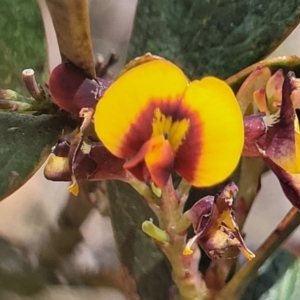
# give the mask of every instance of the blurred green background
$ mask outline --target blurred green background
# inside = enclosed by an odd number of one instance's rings
[[[36,73],[37,82],[44,83],[47,77],[45,73],[46,67],[46,59],[47,55],[46,51],[43,24],[39,8],[36,0],[28,0],[24,1],[20,0],[1,0],[0,5],[0,88],[11,89],[21,93],[26,93],[22,81],[21,73],[23,69],[32,68]]]

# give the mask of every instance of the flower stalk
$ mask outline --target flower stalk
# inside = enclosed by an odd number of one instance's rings
[[[180,232],[176,231],[177,226],[182,218],[182,207],[176,191],[173,186],[171,177],[164,188],[162,188],[162,195],[160,209],[160,213],[158,216],[160,230],[165,231],[169,238],[169,242],[163,242],[157,241],[170,262],[172,267],[172,277],[178,288],[180,294],[184,300],[200,300],[205,299],[207,291],[205,283],[203,280],[201,275],[198,270],[198,265],[200,257],[200,252],[197,246],[196,246],[192,255],[183,255],[183,250],[186,244],[186,234],[187,230]]]

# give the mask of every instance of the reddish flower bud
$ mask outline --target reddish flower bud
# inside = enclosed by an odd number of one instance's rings
[[[97,102],[103,95],[106,90],[109,86],[110,82],[101,78],[93,79],[92,80],[86,77],[82,70],[70,63],[64,63],[57,66],[50,75],[49,81],[48,83],[50,92],[54,102],[61,108],[73,114],[78,114],[83,107],[89,107],[94,108]]]

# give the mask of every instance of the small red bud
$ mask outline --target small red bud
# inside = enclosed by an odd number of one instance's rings
[[[92,80],[86,77],[82,70],[70,63],[64,63],[57,66],[50,75],[49,82],[48,82],[50,93],[55,103],[61,108],[73,114],[78,114],[83,107],[95,108],[96,103],[103,95],[106,90],[109,86],[110,82],[101,78],[93,79]]]

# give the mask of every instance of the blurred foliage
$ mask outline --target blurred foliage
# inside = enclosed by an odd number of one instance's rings
[[[300,299],[300,292],[299,288],[300,284],[300,263],[299,259],[289,252],[280,248],[275,254],[271,256],[259,270],[257,278],[249,285],[241,299],[242,300],[281,300],[285,299],[292,300],[296,300]]]
[[[44,83],[46,78],[43,74],[45,70],[46,60],[47,55],[44,38],[44,29],[38,5],[36,0],[16,0],[12,1],[8,0],[1,0],[0,11],[0,54],[0,88],[7,89],[9,88],[23,94],[26,90],[23,84],[21,75],[22,69],[31,68],[35,70],[38,83]]]
[[[131,45],[129,51],[129,57],[133,58],[142,54],[149,52],[166,57],[181,66],[187,75],[193,78],[207,74],[219,76],[225,78],[261,59],[272,51],[297,24],[300,16],[299,0],[292,0],[288,1],[282,0],[265,1],[257,0],[247,1],[225,0],[217,0],[197,1],[191,0],[181,1],[167,0],[163,1],[157,0],[144,0],[139,2]]]

